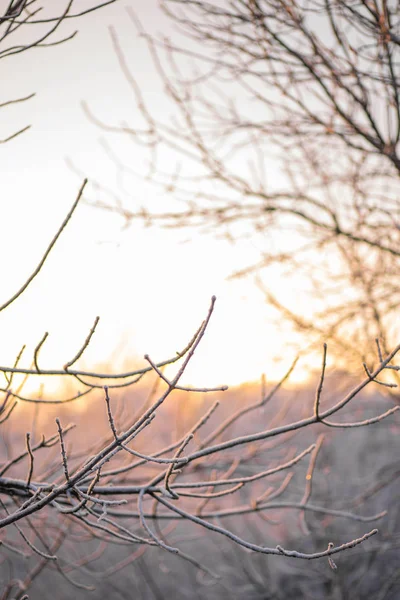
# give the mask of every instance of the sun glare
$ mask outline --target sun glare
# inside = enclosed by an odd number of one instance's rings
[[[227,277],[242,266],[258,262],[260,254],[253,238],[240,240],[234,245],[210,235],[201,235],[196,231],[169,231],[136,223],[124,231],[120,219],[112,214],[94,210],[82,204],[77,210],[38,276],[22,296],[8,309],[0,314],[0,325],[3,343],[0,352],[0,365],[12,365],[22,345],[27,346],[21,365],[30,366],[34,350],[46,331],[50,333],[40,352],[39,362],[42,368],[59,368],[74,356],[98,314],[100,323],[84,358],[84,365],[108,364],[111,373],[125,363],[145,364],[143,357],[147,352],[155,361],[167,360],[184,347],[204,318],[212,295],[217,295],[217,304],[208,330],[182,378],[186,384],[197,386],[239,385],[251,381],[259,381],[263,372],[269,381],[278,381],[288,370],[297,352],[296,348],[288,349],[289,333],[280,327],[251,278],[228,282]],[[56,115],[46,109],[32,117],[36,127],[20,141],[15,140],[15,153],[5,153],[1,194],[8,199],[2,207],[3,223],[10,224],[2,230],[1,245],[13,259],[3,263],[1,302],[12,295],[32,272],[73,201],[82,181],[65,164],[65,156],[113,190],[116,185],[114,168],[98,142],[98,130],[90,126],[76,98],[97,98],[111,120],[114,116],[114,105],[102,104],[104,79],[95,75],[94,57],[82,65],[78,54],[71,58],[70,71],[62,73],[66,98]],[[130,114],[131,100],[121,82],[121,75],[106,51],[108,58],[110,89],[115,83],[115,98],[120,104],[121,114]],[[59,104],[59,87],[48,82],[59,74],[59,63],[50,56],[41,106]],[[272,276],[268,282],[269,288],[293,296],[293,290],[284,279]],[[291,375],[291,382],[305,382],[309,370],[299,365]],[[145,205],[151,192],[138,182],[134,189],[139,202]],[[128,143],[120,149],[135,165],[139,158]],[[35,62],[26,70],[33,83],[42,72]],[[37,380],[31,377],[25,389],[34,395],[40,392]],[[51,379],[46,382],[47,392],[58,390],[59,383]],[[81,69],[88,68],[88,76],[76,77],[77,60]],[[97,198],[94,186],[88,195],[90,200]],[[19,107],[18,119],[22,119],[24,107]]]

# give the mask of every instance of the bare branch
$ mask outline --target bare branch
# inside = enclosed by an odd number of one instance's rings
[[[85,179],[79,191],[76,199],[67,215],[45,252],[42,258],[33,272],[17,292],[10,298],[0,306],[0,312],[4,310],[20,297],[40,271],[52,249],[72,216],[82,196],[85,187],[87,183],[87,179]]]

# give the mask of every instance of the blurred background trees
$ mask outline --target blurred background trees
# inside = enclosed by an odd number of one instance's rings
[[[261,0],[205,2],[198,0],[165,0],[160,4],[175,26],[176,36],[147,35],[131,10],[129,17],[146,40],[171,108],[160,112],[142,93],[128,49],[118,41],[118,32],[111,32],[121,68],[136,97],[136,107],[143,117],[122,125],[98,122],[94,109],[86,108],[91,118],[106,130],[124,133],[149,154],[147,178],[172,198],[175,204],[135,204],[127,191],[123,205],[111,201],[96,204],[117,212],[128,220],[137,218],[171,227],[192,227],[193,234],[201,229],[236,240],[248,236],[259,250],[260,260],[235,273],[238,277],[256,273],[267,302],[277,309],[278,320],[285,319],[312,349],[327,339],[341,367],[372,361],[371,342],[378,337],[386,351],[395,343],[399,332],[396,316],[399,299],[398,273],[400,250],[399,178],[400,100],[400,7],[398,2]],[[276,273],[289,278],[295,291],[291,299],[269,284]],[[122,175],[137,174],[134,165],[114,153],[114,162]]]

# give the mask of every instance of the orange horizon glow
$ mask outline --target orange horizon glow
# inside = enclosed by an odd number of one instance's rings
[[[98,395],[104,393],[101,389],[95,390],[86,395],[84,393],[87,388],[67,375],[29,375],[21,390],[18,389],[25,375],[15,375],[11,390],[25,398],[31,399],[56,400],[62,402],[80,392],[83,397],[64,403],[80,413],[86,409],[89,400]],[[222,380],[218,370],[214,372],[208,368],[203,378],[199,377],[199,382],[192,383],[196,378],[197,372],[195,366],[192,370],[192,378],[183,376],[179,384],[193,387],[196,396],[196,388],[218,388],[222,386],[227,386],[227,392],[245,388],[260,389],[264,386],[269,390],[284,378],[291,365],[282,363],[277,365],[275,360],[275,368],[270,370],[269,376],[262,372],[258,378],[243,380],[233,377]],[[80,371],[107,374],[125,373],[148,366],[147,362],[143,359],[136,358],[130,361],[125,358],[122,362],[118,360],[114,363],[88,364],[82,358],[77,365],[73,365],[71,369]],[[307,385],[318,371],[309,364],[302,364],[300,360],[296,367],[284,383],[284,388],[288,389],[301,388]],[[139,383],[122,389],[110,387],[110,395],[124,393],[147,392],[153,385],[157,375],[151,370]],[[101,386],[105,385],[110,386],[128,381],[128,379],[102,379],[96,380],[86,377],[86,381],[91,381]],[[179,368],[182,360],[163,369],[164,374],[171,380]],[[55,368],[55,365],[42,365],[42,369]],[[166,385],[160,381],[160,390]],[[172,358],[174,354],[170,354],[167,358]],[[196,362],[196,353],[192,360]],[[202,391],[198,397],[204,396]],[[33,406],[28,401],[27,406]],[[215,396],[215,391],[210,393]],[[26,403],[22,400],[22,406]],[[197,352],[201,353],[199,347]]]

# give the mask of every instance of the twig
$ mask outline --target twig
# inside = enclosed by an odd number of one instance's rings
[[[328,344],[324,343],[323,348],[323,354],[321,374],[319,384],[316,393],[314,408],[314,413],[316,421],[320,421],[319,412],[319,408],[321,397],[324,382],[326,365],[327,349],[327,345]]]
[[[34,461],[34,457],[31,449],[30,442],[30,432],[26,433],[26,440],[27,450],[29,454],[30,462],[28,474],[26,482],[26,486],[28,487],[30,486],[31,478],[33,473]]]
[[[100,318],[101,317],[97,316],[91,329],[82,346],[77,353],[71,360],[64,365],[64,369],[67,371],[69,368],[71,366],[80,358],[90,343],[92,337],[95,331]]]
[[[63,431],[60,422],[58,418],[56,418],[56,423],[58,428],[58,432],[60,441],[62,460],[64,471],[66,482],[69,483],[70,479],[68,471],[67,457],[64,442],[63,435]]]
[[[42,338],[36,347],[34,351],[34,364],[36,369],[39,374],[41,373],[40,369],[38,365],[38,356],[42,346],[47,338],[49,334],[48,332],[45,332]]]
[[[7,308],[9,306],[18,298],[19,298],[38,274],[43,266],[52,249],[72,216],[82,196],[83,192],[88,180],[85,179],[71,208],[49,245],[39,263],[33,272],[17,292],[4,303],[0,307],[0,312]]]

